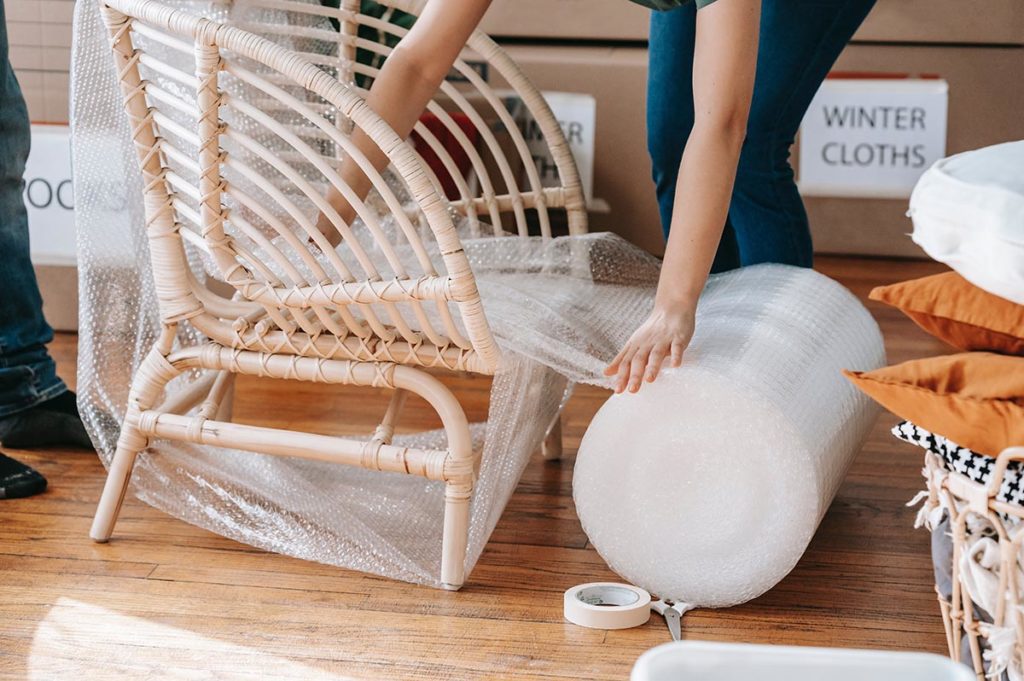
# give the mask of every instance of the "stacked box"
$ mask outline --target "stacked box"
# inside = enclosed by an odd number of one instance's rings
[[[595,96],[597,106],[594,196],[609,207],[591,214],[592,230],[613,230],[654,253],[662,252],[663,244],[646,146],[645,110],[649,11],[626,0],[494,0],[482,27],[504,45],[526,73],[542,90],[586,93]],[[949,81],[949,154],[1024,136],[1024,4],[1019,0],[986,0],[974,11],[967,11],[963,0],[880,0],[835,67],[838,71],[936,75]],[[5,0],[10,56],[34,122],[63,123],[68,120],[68,88],[74,0]],[[905,216],[906,200],[810,197],[806,201],[818,252],[907,256],[920,254],[904,235],[911,228]],[[54,267],[39,270],[45,298],[52,301],[69,300],[74,281],[74,268]],[[46,311],[59,328],[73,328],[75,313],[73,309]]]
[[[33,122],[64,123],[68,121],[68,97],[72,23],[74,0],[5,0],[5,5],[11,62],[27,102],[30,116]]]
[[[484,22],[484,29],[501,41],[541,89],[591,93],[597,98],[597,141],[594,194],[610,203],[611,213],[592,215],[592,229],[612,229],[652,252],[660,252],[663,247],[646,149],[645,115],[646,43],[649,12],[626,0],[495,0]],[[975,5],[959,0],[880,0],[836,65],[836,71],[939,76],[949,82],[948,154],[1024,137],[1024,4],[1019,0],[986,0]],[[907,200],[808,197],[806,201],[818,252],[899,256],[921,256],[905,234],[911,227],[905,216]]]
[[[959,0],[878,0],[877,4],[854,38],[854,42],[889,42],[909,45],[927,43],[954,45],[1024,45],[1024,5],[1018,0],[986,0],[972,3]]]
[[[1024,44],[1024,11],[1019,0],[985,0],[977,3],[977,11],[969,11],[963,0],[878,0],[877,5],[853,39],[857,42],[935,43],[964,44]],[[482,24],[483,31],[499,38],[514,38],[603,41],[646,41],[648,36],[649,12],[640,6],[623,0],[494,0]]]
[[[496,38],[527,38],[531,40],[553,40],[624,41],[647,42],[650,11],[641,6],[624,0],[494,0],[481,25],[483,31]]]
[[[951,46],[938,44],[908,45],[857,43],[849,46],[840,57],[835,69],[848,72],[886,72],[899,71],[912,74],[935,74],[949,83],[947,155],[1008,141],[1024,139],[1024,48],[1017,46]],[[924,253],[906,236],[912,226],[906,215],[909,199],[806,197],[805,201],[817,251],[827,253],[922,257]]]
[[[837,63],[835,71],[939,76],[949,83],[947,154],[954,154],[997,143],[1024,138],[1024,87],[1024,4],[1017,0],[986,0],[982,3],[966,4],[957,0],[880,0]],[[816,250],[829,253],[921,257],[921,252],[905,235],[911,230],[906,199],[887,200],[881,199],[810,197],[805,200],[815,239]]]
[[[656,253],[664,248],[646,143],[645,107],[647,68],[647,49],[640,47],[604,47],[549,45],[506,45],[506,50],[529,79],[541,90],[593,94],[596,100],[595,159],[593,195],[609,207],[590,214],[590,231],[613,231],[641,247]]]

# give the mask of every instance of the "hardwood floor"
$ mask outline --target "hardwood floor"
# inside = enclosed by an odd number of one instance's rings
[[[588,544],[572,509],[571,476],[575,450],[590,419],[607,395],[598,389],[581,388],[567,407],[565,457],[560,463],[533,459],[466,588],[458,593],[436,591],[258,551],[185,524],[128,498],[113,542],[100,546],[89,541],[88,528],[105,473],[95,454],[69,451],[8,452],[36,467],[51,480],[49,492],[33,499],[0,501],[0,677],[5,679],[180,678],[184,679],[543,678],[623,679],[640,653],[670,639],[662,619],[655,617],[643,628],[606,632],[579,628],[562,620],[562,590],[580,582],[617,579]],[[803,560],[778,587],[751,603],[730,609],[693,611],[683,618],[683,636],[690,639],[914,650],[945,653],[944,637],[933,590],[927,533],[912,529],[914,512],[903,505],[922,487],[919,452],[894,441],[887,431],[896,418],[882,415]],[[336,419],[341,411],[363,431],[386,406],[381,394],[368,398],[366,390],[252,380],[240,384],[236,410],[240,420],[295,427],[314,423],[320,432],[343,432]],[[940,267],[924,262],[822,258],[818,268],[843,282],[863,299],[872,286],[936,272]],[[870,304],[883,329],[892,363],[948,351],[893,310]],[[447,381],[472,406],[470,418],[485,417],[488,380],[461,378]],[[52,345],[62,376],[74,384],[76,337],[62,334]],[[284,389],[293,390],[284,407],[265,414],[260,406]],[[416,412],[423,428],[432,426],[425,410]]]

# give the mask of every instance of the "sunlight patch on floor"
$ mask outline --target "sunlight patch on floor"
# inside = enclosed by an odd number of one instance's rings
[[[61,596],[37,626],[26,663],[27,679],[42,681],[71,676],[81,679],[162,678],[185,679],[295,679],[325,681],[344,681],[355,678],[304,665],[255,648],[207,637],[192,631],[142,618],[123,614],[110,609]]]

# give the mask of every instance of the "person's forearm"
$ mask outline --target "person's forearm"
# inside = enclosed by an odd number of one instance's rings
[[[664,306],[679,306],[694,309],[707,278],[721,238],[729,207],[744,130],[736,124],[695,126],[687,143],[680,166],[670,232],[655,303]]]
[[[654,381],[666,359],[675,367],[682,363],[682,354],[693,336],[697,303],[706,281],[725,226],[750,107],[755,73],[760,16],[760,0],[718,0],[698,11],[693,70],[693,96],[695,119],[680,165],[669,237],[652,315],[638,328],[605,370],[607,376],[615,375],[615,391],[638,391],[642,380]]]
[[[755,77],[761,0],[719,0],[698,12],[693,71],[693,93],[696,118],[682,157],[667,247],[656,301],[658,305],[693,311],[709,274],[728,214],[739,157],[745,135]]]
[[[401,138],[407,137],[443,80],[443,71],[436,67],[433,74],[428,72],[415,63],[415,55],[397,48],[388,59],[387,66],[374,84],[367,98],[367,104],[385,120]],[[340,174],[343,181],[350,186],[360,199],[364,199],[373,184],[369,178],[351,158],[346,158],[342,165]],[[356,130],[353,135],[353,143],[377,171],[382,171],[388,164],[388,158],[364,131]],[[349,223],[354,217],[354,211],[335,189],[331,188],[328,197],[329,202],[336,207],[344,220]]]
[[[402,139],[408,136],[490,4],[490,0],[429,0],[414,26],[387,58],[367,97],[367,103]],[[364,199],[372,186],[372,181],[351,157],[345,157],[339,172],[342,181],[351,188],[360,201]],[[363,130],[356,130],[352,137],[354,145],[379,173],[388,165],[387,157]],[[344,222],[349,223],[356,217],[354,208],[333,186],[326,197]],[[341,237],[322,214],[317,225],[328,237],[332,244],[337,244]]]

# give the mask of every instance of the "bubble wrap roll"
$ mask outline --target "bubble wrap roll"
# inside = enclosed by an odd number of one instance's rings
[[[779,582],[799,560],[874,422],[879,410],[840,376],[845,367],[877,368],[885,363],[881,332],[865,308],[843,287],[816,272],[782,266],[756,266],[713,280],[701,301],[695,337],[680,368],[670,371],[638,393],[612,397],[595,417],[581,444],[574,475],[574,500],[586,534],[610,567],[629,581],[660,596],[697,606],[724,607],[753,599]]]

